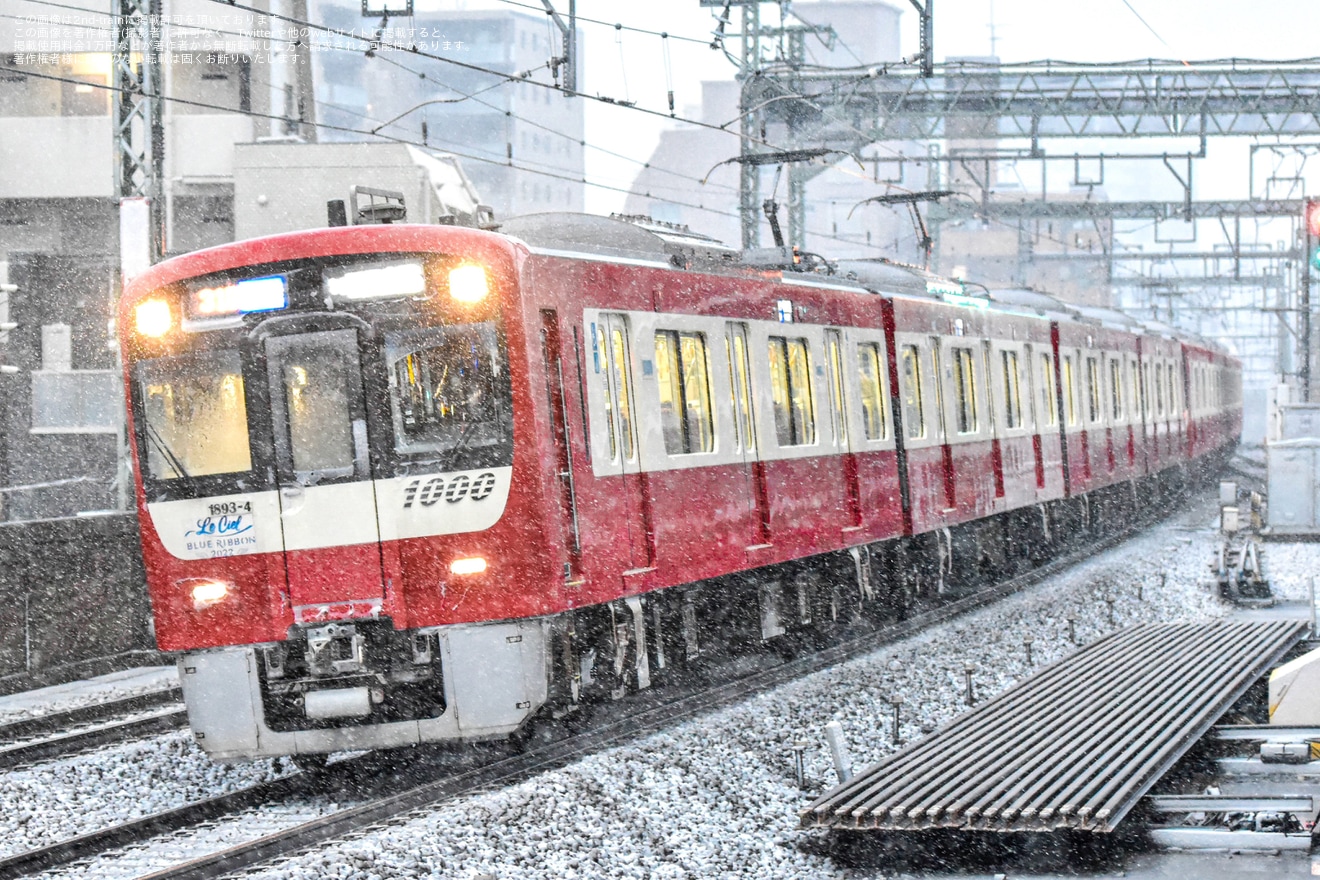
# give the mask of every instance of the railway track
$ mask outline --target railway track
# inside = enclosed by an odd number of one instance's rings
[[[0,770],[8,770],[22,765],[65,757],[107,744],[179,729],[187,725],[186,713],[180,700],[178,688],[149,694],[108,701],[0,726]]]
[[[1160,519],[1153,515],[1021,575],[917,613],[903,621],[871,628],[805,656],[785,660],[770,654],[756,655],[756,667],[732,679],[677,696],[659,689],[595,708],[578,733],[568,734],[562,726],[538,731],[519,750],[492,751],[481,763],[456,766],[452,756],[419,750],[418,761],[397,775],[385,772],[386,780],[372,779],[373,754],[338,762],[323,775],[299,774],[111,827],[0,860],[0,878],[17,877],[100,856],[111,857],[114,850],[131,845],[139,852],[129,860],[148,872],[132,875],[156,880],[218,877],[264,863],[452,799],[495,786],[509,785],[564,766],[589,754],[666,729],[676,723],[733,704],[764,690],[861,655],[1029,587],[1131,537]],[[309,819],[290,799],[316,796],[338,786],[393,789],[387,794],[369,795],[362,802]],[[195,844],[183,840],[184,830],[256,810],[262,810],[252,823],[244,823],[245,840],[216,848],[217,833],[198,834]],[[146,839],[174,833],[167,848],[172,865],[161,869],[140,850]],[[274,803],[282,807],[267,815]]]

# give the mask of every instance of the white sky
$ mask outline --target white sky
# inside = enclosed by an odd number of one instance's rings
[[[1320,56],[1320,3],[1315,0],[1199,0],[1127,0],[1090,0],[937,0],[935,27],[936,57],[990,54],[992,15],[998,55],[1008,62],[1047,58],[1083,61],[1122,61],[1155,57],[1194,61],[1229,57],[1287,59]],[[581,90],[627,100],[663,112],[667,111],[666,90],[672,80],[679,115],[699,101],[701,80],[733,77],[733,67],[722,54],[702,45],[669,39],[668,71],[661,38],[582,23],[585,78]],[[631,162],[588,150],[588,179],[627,188],[641,163],[648,159],[661,130],[672,122],[592,102],[587,105],[587,142],[630,157]],[[578,0],[578,15],[707,41],[714,26],[712,9],[698,6],[697,0],[661,0],[657,2]],[[902,10],[903,54],[916,52],[918,16],[906,0],[890,0]],[[599,213],[619,209],[623,195],[588,187],[587,210]],[[419,5],[440,8],[512,7],[494,0],[419,0]],[[737,139],[730,134],[729,154],[737,151]],[[555,0],[557,8],[566,13],[568,0]]]

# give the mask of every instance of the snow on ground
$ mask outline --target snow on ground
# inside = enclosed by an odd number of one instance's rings
[[[175,666],[159,667],[140,667],[113,673],[90,680],[57,685],[8,695],[0,696],[0,725],[120,699],[177,688],[179,683]]]
[[[291,771],[283,762],[262,761],[230,766],[216,764],[202,753],[189,732],[183,731],[98,750],[92,753],[31,766],[0,774],[0,857],[15,854],[109,826],[265,781]]]
[[[467,797],[355,838],[252,873],[270,880],[410,878],[654,878],[821,878],[846,876],[827,859],[801,846],[815,834],[797,829],[797,812],[835,781],[822,730],[830,719],[842,722],[856,768],[892,752],[890,694],[902,695],[902,738],[919,737],[921,724],[940,726],[964,710],[964,663],[974,664],[977,695],[985,698],[1013,684],[1038,667],[1073,652],[1066,617],[1075,616],[1078,642],[1087,643],[1114,629],[1138,623],[1206,619],[1226,614],[1207,586],[1213,544],[1212,507],[1203,505],[1034,588],[860,658],[802,679],[745,702],[505,789]],[[1269,547],[1269,568],[1291,596],[1298,580],[1320,560],[1320,547]],[[797,789],[791,745],[795,740],[807,740],[808,792]],[[1024,638],[1031,637],[1034,667],[1027,666]],[[1111,624],[1106,596],[1115,598]]]

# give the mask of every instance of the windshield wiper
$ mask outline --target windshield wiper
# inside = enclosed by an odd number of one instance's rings
[[[445,464],[441,468],[442,473],[452,469],[457,464],[460,453],[466,450],[468,442],[474,433],[474,429],[479,423],[475,421],[471,421],[464,424],[454,445],[448,450],[448,454],[444,460]]]
[[[187,471],[178,457],[163,439],[158,429],[148,420],[145,427],[146,436],[180,478],[191,482],[192,477]]]

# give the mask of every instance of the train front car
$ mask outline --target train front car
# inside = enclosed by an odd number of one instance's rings
[[[159,646],[177,653],[190,721],[199,743],[215,759],[244,758],[501,736],[515,730],[547,697],[544,615],[551,592],[510,587],[554,582],[530,548],[538,526],[534,456],[514,456],[516,433],[530,431],[518,380],[525,342],[515,325],[519,252],[505,238],[454,227],[372,226],[311,231],[221,247],[160,263],[130,285],[121,304],[120,325],[132,426],[143,548]]]

